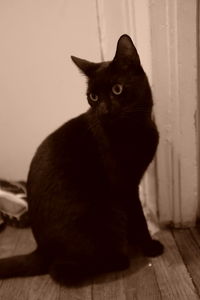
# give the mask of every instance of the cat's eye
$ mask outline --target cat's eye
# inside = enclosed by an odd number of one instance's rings
[[[121,94],[123,90],[123,86],[120,84],[115,84],[112,88],[112,90],[113,94],[118,95],[120,95]]]
[[[91,93],[90,92],[89,97],[92,101],[97,102],[98,100],[98,95],[94,94],[95,93]]]

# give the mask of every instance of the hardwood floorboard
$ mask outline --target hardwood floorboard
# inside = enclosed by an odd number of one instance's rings
[[[59,294],[60,286],[55,284],[48,274],[43,276],[40,276],[24,278],[15,278],[4,280],[0,289],[0,299],[11,300],[25,300],[29,299],[32,300],[39,299],[55,300],[59,299]],[[16,229],[9,227],[4,231],[4,234],[7,230],[7,235],[6,235],[8,247],[10,241],[9,250],[13,253],[9,253],[6,256],[12,255],[25,254],[30,252],[34,250],[36,245],[30,229]],[[5,239],[1,240],[1,234],[0,236],[0,243],[2,244]]]
[[[97,280],[96,278],[93,283],[92,294],[93,299],[98,300],[102,300],[106,299],[113,300],[126,300],[126,298],[124,286],[124,277],[123,272],[114,272],[112,273],[100,276]]]
[[[0,258],[3,258],[15,254],[16,246],[18,242],[21,235],[23,234],[21,230],[16,230],[16,229],[11,227],[7,227],[5,230],[0,233]]]
[[[158,300],[174,300],[193,300],[200,299],[200,231],[196,228],[193,229],[173,230],[174,231],[166,230],[159,232],[158,237],[161,242],[165,245],[165,251],[162,256],[151,259],[146,258],[135,252],[132,253],[131,265],[129,269],[125,271],[103,275],[89,282],[81,287],[73,288],[62,287],[54,282],[49,275],[38,276],[26,278],[15,278],[0,281],[0,300],[66,300]],[[31,233],[30,229],[16,229],[8,226],[4,231],[0,233],[0,258],[12,255],[28,253],[35,248],[35,242]]]
[[[82,287],[73,288],[69,288],[61,287],[59,298],[59,300],[92,300],[92,285],[90,284]]]
[[[161,296],[156,277],[155,272],[153,268],[152,263],[150,259],[142,256],[139,253],[132,257],[130,269],[126,271],[124,278],[124,282],[126,293],[126,300],[141,299],[156,300],[160,300]]]
[[[186,229],[182,230],[173,230],[174,237],[176,242],[177,242],[178,248],[183,259],[185,265],[192,279],[197,290],[199,295],[200,295],[200,249],[198,244],[194,237],[189,229]],[[193,230],[194,236],[195,234],[195,230]],[[196,233],[196,238],[197,236],[197,231]]]
[[[190,230],[191,234],[195,240],[199,247],[200,249],[200,227],[195,227],[197,228],[191,228]]]
[[[170,231],[164,230],[159,233],[158,237],[161,242],[165,245],[165,250],[164,254],[158,257],[152,259],[153,267],[154,267],[158,283],[162,298],[166,300],[168,299],[193,300],[199,299],[197,292],[193,284],[192,280],[190,276],[179,252],[173,237]]]

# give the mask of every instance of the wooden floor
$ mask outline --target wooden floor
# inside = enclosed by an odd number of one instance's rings
[[[141,300],[161,299],[179,300],[187,300],[200,299],[200,230],[195,229],[171,230],[165,230],[156,235],[165,246],[165,252],[162,256],[152,259],[145,258],[138,255],[132,260],[130,269],[126,271],[104,275],[96,279],[84,286],[77,288],[64,288],[53,282],[49,275],[39,276],[27,278],[17,278],[0,281],[0,299],[5,300],[34,300],[38,299],[45,300],[59,300],[63,299],[72,300],[132,300],[136,299]],[[4,231],[0,233],[0,257],[16,254],[26,253],[34,249],[35,245],[30,229],[18,229],[7,227]]]

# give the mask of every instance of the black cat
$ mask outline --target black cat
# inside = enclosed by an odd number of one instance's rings
[[[94,63],[72,56],[72,60],[87,77],[88,81],[87,98],[91,107],[87,112],[67,122],[44,140],[38,149],[32,161],[29,173],[27,186],[31,227],[37,243],[37,249],[31,254],[0,259],[0,278],[5,278],[17,276],[28,276],[49,273],[57,281],[65,285],[80,283],[85,279],[98,273],[124,269],[129,266],[129,259],[127,250],[128,244],[139,244],[145,255],[154,256],[163,253],[163,247],[160,242],[152,239],[149,233],[139,198],[138,186],[143,175],[154,155],[158,144],[158,132],[152,118],[152,97],[148,80],[141,65],[137,51],[128,35],[122,35],[118,42],[115,56],[112,62]]]

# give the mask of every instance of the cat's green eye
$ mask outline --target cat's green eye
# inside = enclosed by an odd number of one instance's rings
[[[115,84],[112,88],[112,90],[113,94],[118,95],[120,95],[121,94],[123,90],[123,86],[120,84]]]
[[[98,95],[94,94],[95,93],[91,93],[90,92],[89,97],[93,102],[97,102],[98,100]]]

